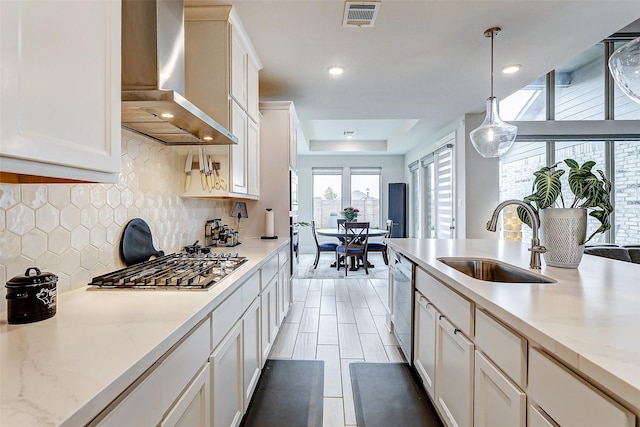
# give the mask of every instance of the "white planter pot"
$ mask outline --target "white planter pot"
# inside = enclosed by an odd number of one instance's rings
[[[578,208],[547,208],[540,211],[541,233],[541,243],[546,247],[547,252],[543,254],[546,265],[555,267],[568,268],[577,268],[581,260],[583,254],[586,237],[587,217],[587,213],[586,209]]]

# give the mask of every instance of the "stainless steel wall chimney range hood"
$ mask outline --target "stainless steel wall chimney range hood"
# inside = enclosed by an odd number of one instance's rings
[[[184,17],[183,0],[124,0],[122,4],[122,85],[121,100],[122,126],[135,132],[141,133],[167,145],[205,144],[216,145],[229,145],[239,143],[236,137],[192,103],[183,97],[185,89],[184,30]]]

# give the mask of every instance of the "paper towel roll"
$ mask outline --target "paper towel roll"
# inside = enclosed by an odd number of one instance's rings
[[[265,236],[268,237],[274,237],[275,233],[275,225],[274,212],[271,208],[267,208],[265,214]]]

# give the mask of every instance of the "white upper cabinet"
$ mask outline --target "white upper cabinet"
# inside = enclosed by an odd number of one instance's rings
[[[230,6],[216,6],[195,1],[185,7],[185,28],[186,96],[197,106],[231,132],[238,138],[238,144],[228,147],[225,157],[230,161],[229,165],[221,165],[221,170],[227,169],[230,173],[225,177],[229,185],[226,192],[196,191],[186,191],[185,196],[203,197],[207,196],[257,199],[259,195],[259,188],[257,184],[260,161],[258,153],[253,151],[259,149],[258,74],[262,66],[235,10]]]
[[[117,182],[120,166],[120,106],[121,2],[115,1],[0,1],[0,72],[2,76],[0,90],[0,167],[3,182],[51,182],[71,180],[94,182]]]

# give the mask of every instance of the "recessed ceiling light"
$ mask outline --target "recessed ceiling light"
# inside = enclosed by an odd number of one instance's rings
[[[501,68],[502,73],[505,74],[510,74],[515,73],[520,70],[521,66],[520,64],[511,64]]]
[[[210,141],[214,139],[210,136],[205,136],[204,135],[203,140],[208,141]]]
[[[163,113],[162,112],[161,117],[166,118],[173,118],[174,116],[173,114],[169,113]]]
[[[332,75],[340,75],[344,73],[344,67],[340,65],[333,65],[327,68],[328,72]]]

